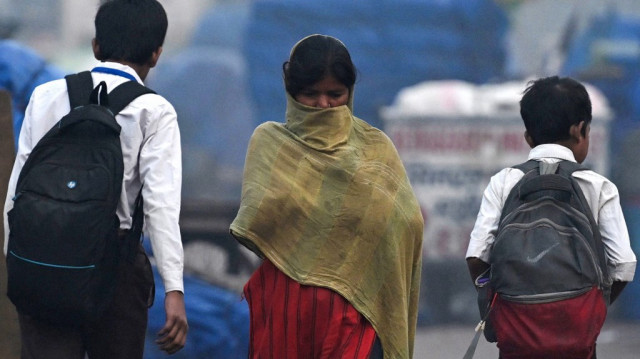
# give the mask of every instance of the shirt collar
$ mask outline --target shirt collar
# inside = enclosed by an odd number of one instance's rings
[[[105,61],[106,62],[101,62],[96,66],[99,67],[104,67],[121,71],[123,71],[133,76],[137,81],[139,83],[144,85],[143,81],[141,79],[137,73],[134,69],[126,65],[119,63],[115,62],[111,62]]]
[[[576,162],[575,158],[572,151],[568,148],[564,146],[556,144],[544,144],[536,146],[529,153],[528,160],[533,160],[531,159],[539,160],[543,158],[555,158],[559,160],[565,160],[573,162]]]

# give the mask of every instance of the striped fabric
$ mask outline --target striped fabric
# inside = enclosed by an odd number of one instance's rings
[[[287,96],[286,123],[267,122],[257,127],[252,136],[247,152],[240,209],[230,228],[232,234],[242,243],[259,255],[268,259],[287,276],[301,284],[328,288],[340,294],[372,324],[381,342],[386,359],[410,358],[413,351],[421,270],[423,223],[421,212],[395,147],[384,133],[352,115],[350,105],[324,109],[307,107]]]
[[[244,293],[250,309],[250,359],[267,359],[271,358],[290,359],[368,359],[375,339],[375,330],[347,301],[334,291],[316,286],[304,286],[292,280],[281,272],[270,261],[266,260],[253,275],[245,287]]]

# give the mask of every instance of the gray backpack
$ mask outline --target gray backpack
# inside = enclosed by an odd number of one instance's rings
[[[513,300],[531,302],[558,300],[565,297],[570,297],[586,289],[595,286],[602,289],[607,295],[609,287],[605,254],[598,227],[582,191],[572,174],[586,168],[574,162],[566,161],[550,164],[531,160],[516,167],[526,174],[513,188],[504,205],[498,230],[491,254],[491,287],[504,297]]]
[[[572,173],[587,169],[574,162],[562,161],[552,164],[532,160],[514,167],[523,171],[524,175],[511,191],[504,205],[496,237],[491,250],[491,266],[479,298],[482,317],[487,319],[484,334],[488,341],[496,341],[503,358],[517,357],[518,353],[527,352],[536,357],[559,355],[565,358],[589,358],[605,318],[611,285],[607,270],[604,248],[598,227],[582,191]]]

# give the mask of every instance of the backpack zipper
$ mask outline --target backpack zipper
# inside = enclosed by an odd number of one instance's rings
[[[9,254],[22,261],[28,262],[36,265],[49,267],[63,269],[81,269],[79,270],[88,269],[92,269],[96,267],[95,265],[76,266],[60,265],[41,262],[33,260],[20,256],[14,252],[9,250]]]
[[[572,298],[577,297],[591,290],[594,287],[586,287],[576,290],[567,291],[561,292],[550,293],[527,295],[510,295],[499,293],[502,298],[508,301],[512,302],[528,304],[537,304],[554,302]]]
[[[548,198],[542,198],[530,203],[526,208],[518,210],[517,209],[508,214],[505,218],[500,221],[501,223],[506,222],[518,213],[527,212],[538,209],[538,208],[550,204],[546,202],[554,202]],[[556,208],[562,210],[565,214],[570,215],[577,215],[578,219],[585,224],[593,236],[591,225],[586,215],[574,208],[569,205],[569,208],[575,213],[570,213],[564,206],[560,206],[556,205]]]

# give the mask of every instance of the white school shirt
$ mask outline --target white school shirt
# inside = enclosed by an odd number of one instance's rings
[[[608,263],[611,280],[629,282],[633,280],[636,264],[636,257],[631,248],[626,223],[624,219],[620,203],[617,187],[605,177],[591,170],[575,171],[573,175],[580,186],[591,209],[593,216],[599,227]],[[498,227],[502,209],[509,193],[515,185],[524,175],[522,171],[511,168],[505,168],[492,177],[489,184],[484,192],[479,212],[470,237],[466,258],[476,257],[487,263],[491,263],[490,252]],[[576,162],[572,152],[569,148],[554,144],[545,144],[534,147],[530,152],[528,159],[532,159],[550,163],[566,160]]]
[[[115,117],[122,129],[120,136],[124,162],[123,189],[117,211],[121,229],[131,228],[131,216],[136,198],[143,182],[145,233],[150,239],[156,264],[163,281],[166,293],[174,290],[183,291],[183,274],[184,256],[178,220],[181,202],[182,165],[180,136],[175,109],[167,100],[157,94],[145,94],[134,100]],[[70,107],[65,79],[60,79],[41,85],[34,90],[27,108],[20,133],[16,159],[10,178],[4,210],[4,253],[7,253],[9,234],[7,212],[13,208],[13,198],[19,174],[27,158],[36,144],[57,121],[70,111]],[[102,81],[106,81],[108,92],[131,78],[142,84],[142,80],[132,68],[118,63],[104,62],[98,66],[116,74],[92,71],[93,80],[96,85]]]

